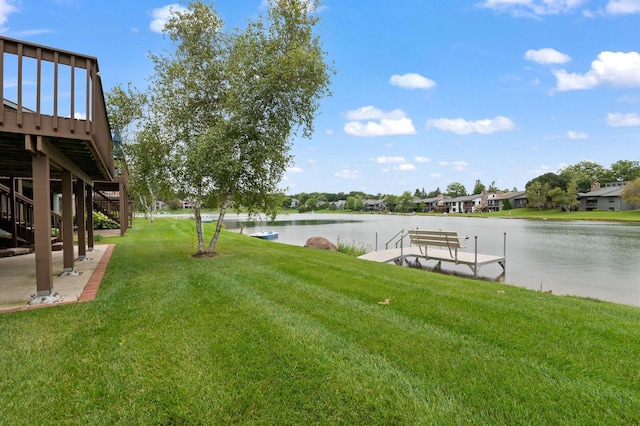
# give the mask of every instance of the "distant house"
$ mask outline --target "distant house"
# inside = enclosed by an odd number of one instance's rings
[[[444,204],[448,206],[448,213],[471,213],[479,209],[482,204],[482,194],[475,194],[471,195],[457,197],[446,200],[444,200]]]
[[[606,183],[602,188],[598,182],[595,181],[590,192],[578,194],[578,199],[580,203],[580,210],[592,211],[593,210],[616,211],[634,210],[634,206],[627,203],[623,200],[621,196],[624,186],[628,182],[614,182]]]
[[[332,202],[338,210],[342,210],[345,208],[346,204],[346,200],[338,200],[333,202]]]
[[[371,199],[366,199],[368,200],[364,200],[364,206],[366,211],[382,211],[386,209],[386,205],[384,201],[385,200]]]
[[[445,203],[445,200],[451,199],[451,197],[445,196],[442,194],[438,194],[438,196],[424,199],[420,199],[421,211],[424,212],[444,212],[448,211],[448,207]]]
[[[504,193],[498,193],[496,197],[493,198],[488,201],[488,211],[500,211],[504,210],[504,205],[506,200],[509,200],[509,203],[512,209],[522,208],[526,206],[528,201],[526,195],[526,191],[511,191]]]

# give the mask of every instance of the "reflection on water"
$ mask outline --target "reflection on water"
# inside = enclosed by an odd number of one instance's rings
[[[555,294],[576,295],[640,306],[640,226],[636,224],[581,221],[535,221],[519,219],[442,216],[350,215],[332,214],[328,215],[292,214],[280,217],[275,221],[249,221],[242,215],[232,215],[224,223],[228,229],[250,233],[260,230],[273,230],[279,232],[278,242],[302,246],[309,237],[322,236],[334,242],[338,240],[365,246],[372,251],[385,249],[385,244],[400,230],[413,228],[450,230],[470,237],[467,251],[473,251],[474,236],[478,236],[478,253],[500,255],[503,251],[503,234],[507,233],[507,268],[504,276],[499,265],[485,265],[480,270],[480,276],[485,279],[494,279],[536,290],[551,290]],[[468,266],[443,264],[444,272],[471,275]],[[433,268],[433,264],[426,263],[426,268]]]

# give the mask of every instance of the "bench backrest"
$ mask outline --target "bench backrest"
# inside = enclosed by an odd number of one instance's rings
[[[452,249],[465,248],[460,244],[460,240],[456,231],[435,231],[413,230],[409,230],[408,233],[412,244],[422,246],[432,246],[447,247]]]

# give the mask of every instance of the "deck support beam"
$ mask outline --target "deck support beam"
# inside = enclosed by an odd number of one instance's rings
[[[63,241],[63,273],[70,273],[74,271],[74,249],[73,214],[73,188],[72,173],[67,170],[62,170],[62,205],[63,227],[63,233],[62,237]]]
[[[12,247],[18,247],[17,232],[18,232],[17,223],[17,212],[16,189],[16,177],[10,177],[10,195],[9,204],[10,202],[9,210],[11,225]]]
[[[76,183],[76,215],[78,243],[78,260],[81,261],[85,260],[86,256],[86,214],[85,210],[86,206],[86,186],[84,180],[78,179]]]
[[[94,249],[94,232],[93,209],[93,188],[89,187],[87,192],[86,203],[86,215],[87,237],[87,250],[91,253]]]
[[[128,227],[129,223],[128,204],[128,195],[126,187],[123,181],[120,179],[119,188],[119,213],[120,231],[120,235],[124,236]]]
[[[49,159],[46,154],[37,151],[32,153],[33,194],[34,208],[35,242],[36,284],[37,296],[47,296],[51,295],[53,288],[52,263],[50,204],[50,168]],[[34,137],[27,134],[25,138],[28,145]]]

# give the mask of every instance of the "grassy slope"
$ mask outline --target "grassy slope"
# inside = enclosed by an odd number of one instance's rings
[[[194,249],[193,222],[165,219],[152,226],[139,219],[126,237],[112,239],[117,245],[96,301],[0,315],[0,424],[72,423],[77,424],[193,424],[203,423],[310,424],[323,422],[353,424],[637,424],[640,420],[640,309],[608,303],[548,295],[517,288],[361,261],[342,254],[313,251],[224,232],[216,259],[195,259],[188,256]],[[390,305],[377,304],[388,297]]]

